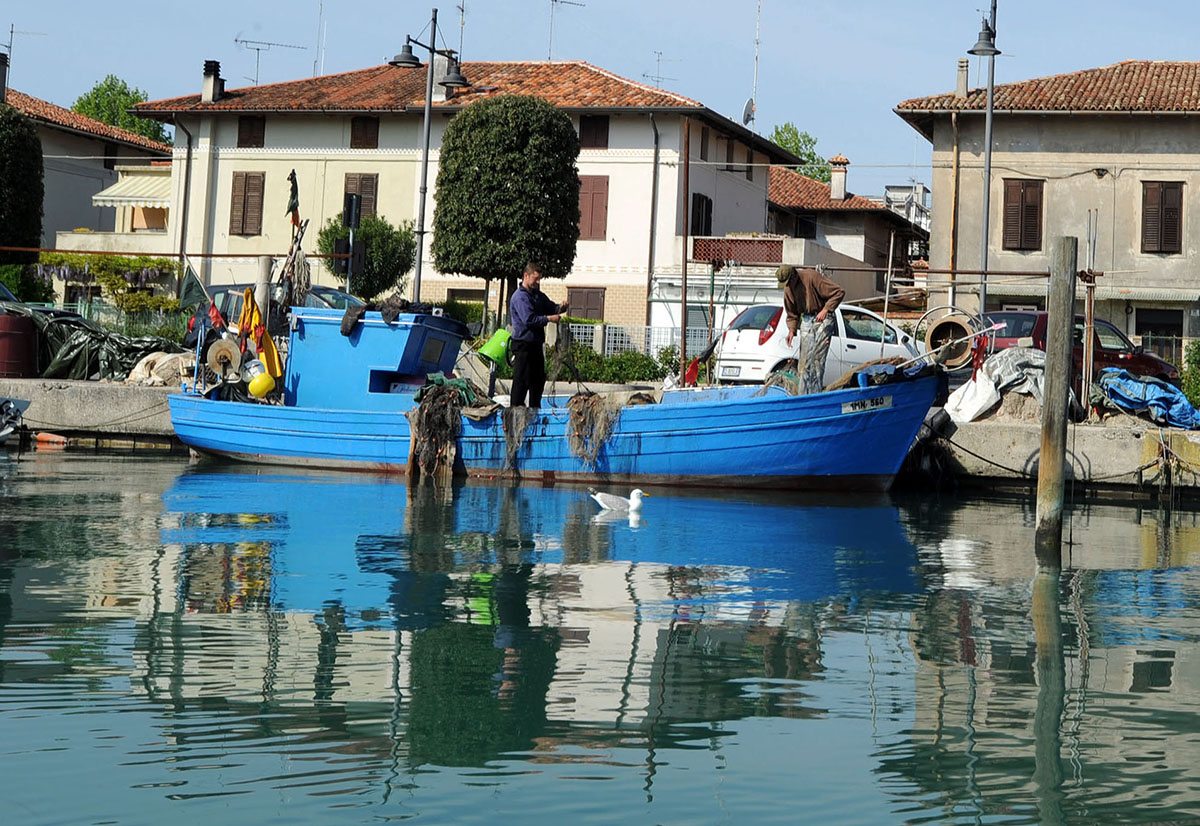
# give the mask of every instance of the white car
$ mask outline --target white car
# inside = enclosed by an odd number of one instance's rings
[[[761,383],[775,370],[795,369],[799,353],[800,335],[795,336],[791,348],[787,344],[787,326],[782,305],[762,304],[748,307],[739,314],[724,333],[716,348],[715,377],[720,382]],[[826,387],[849,371],[874,360],[887,357],[916,358],[923,350],[915,339],[871,311],[856,306],[840,305],[836,311],[837,327],[831,339],[823,380]]]

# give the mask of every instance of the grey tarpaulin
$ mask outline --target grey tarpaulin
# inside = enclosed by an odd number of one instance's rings
[[[20,304],[0,302],[0,312],[32,318],[37,331],[37,374],[44,378],[123,380],[144,357],[155,352],[177,353],[185,350],[180,345],[167,339],[152,336],[132,337],[110,331],[99,325],[77,316],[48,314]]]

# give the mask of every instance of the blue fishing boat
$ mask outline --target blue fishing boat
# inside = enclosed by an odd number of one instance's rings
[[[883,490],[889,487],[935,396],[939,379],[933,374],[914,378],[797,397],[778,387],[739,386],[665,391],[652,403],[620,407],[603,442],[582,458],[571,446],[571,414],[565,398],[551,397],[530,417],[515,444],[505,431],[502,412],[480,419],[462,416],[453,471],[473,476],[613,483]],[[294,307],[281,404],[219,400],[200,390],[170,396],[171,419],[178,437],[196,451],[248,462],[404,473],[409,466],[412,437],[407,413],[416,407],[415,395],[431,373],[452,374],[467,328],[453,319],[423,314],[403,314],[391,322],[369,311],[348,337],[340,333],[341,311]]]

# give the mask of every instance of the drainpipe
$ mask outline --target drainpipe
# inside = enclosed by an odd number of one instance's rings
[[[182,130],[186,136],[186,149],[180,221],[179,255],[181,264],[186,267],[186,249],[188,210],[190,197],[190,175],[192,159],[193,136],[180,120],[175,123],[177,129]],[[185,272],[183,272],[178,280],[176,291],[178,299],[181,293]]]
[[[951,217],[950,248],[949,267],[951,271],[949,275],[949,283],[948,304],[954,306],[956,302],[955,279],[955,272],[957,268],[957,239],[959,212],[958,205],[960,171],[959,152],[959,133],[957,112],[951,112],[951,122],[953,133],[953,174]]]
[[[659,156],[660,138],[655,119],[654,112],[649,112],[649,118],[653,133],[653,151],[649,230],[648,262],[647,269],[647,295],[645,321],[647,327],[651,326],[651,303],[652,287],[655,259],[656,227],[659,173]]]

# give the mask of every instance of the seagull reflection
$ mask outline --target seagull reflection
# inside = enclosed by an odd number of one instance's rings
[[[603,510],[591,516],[591,522],[595,524],[611,524],[626,523],[632,528],[636,528],[640,526],[642,522],[642,516],[640,512],[634,511]]]

